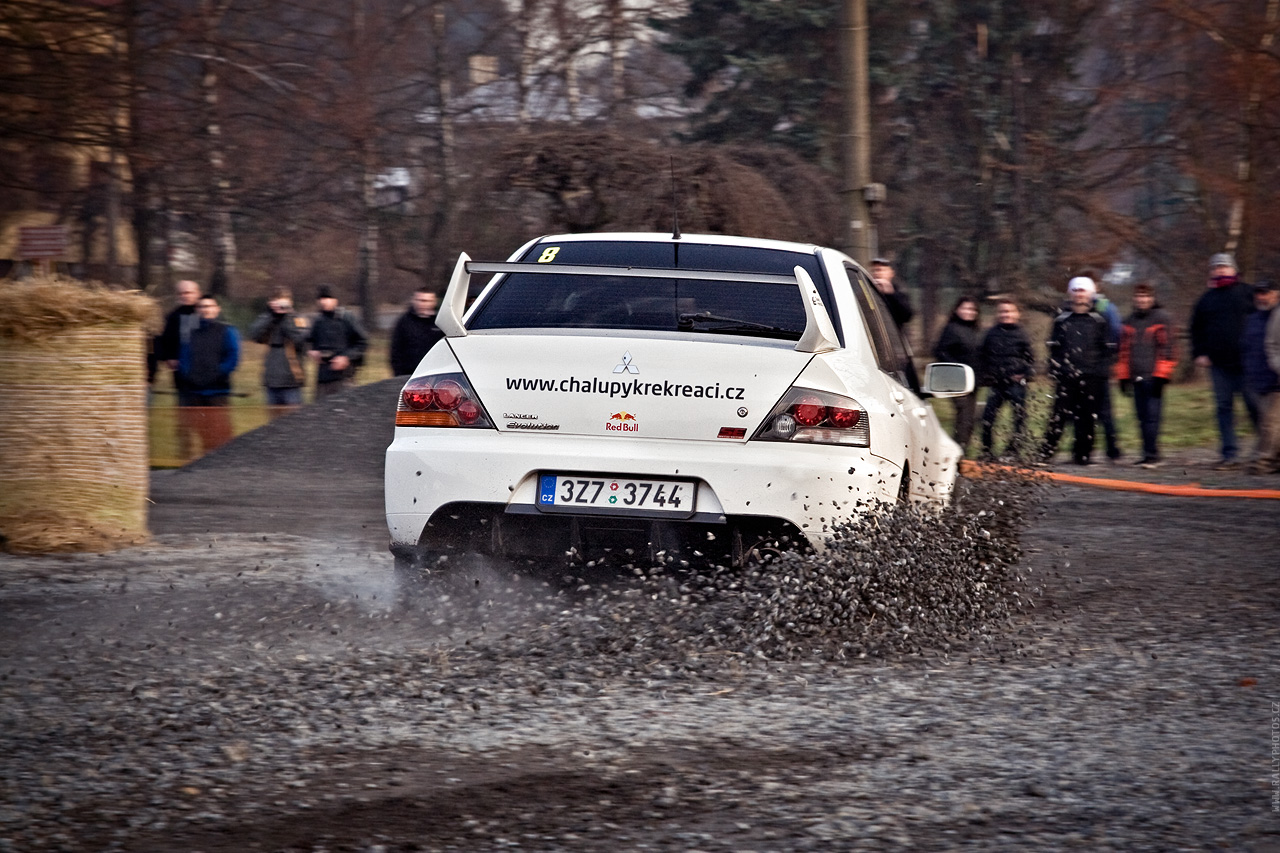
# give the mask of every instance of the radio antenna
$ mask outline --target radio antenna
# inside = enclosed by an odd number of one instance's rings
[[[673,229],[672,240],[681,240],[678,211],[678,200],[676,190],[676,184],[674,166],[674,156],[671,154],[670,161],[671,189],[671,194],[673,209]]]

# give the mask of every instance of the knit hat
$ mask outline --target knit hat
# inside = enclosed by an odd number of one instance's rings
[[[1145,282],[1142,282],[1135,285],[1133,289],[1134,296],[1141,295],[1155,296],[1155,289],[1153,285]]]
[[[1084,276],[1078,276],[1073,278],[1069,281],[1067,289],[1069,293],[1076,292],[1086,292],[1092,295],[1097,293],[1096,285],[1091,278]]]
[[[1237,270],[1235,258],[1231,253],[1221,252],[1212,255],[1209,261],[1209,265],[1210,271],[1219,266],[1227,266]]]
[[[316,298],[318,299],[335,298],[331,287],[327,285],[322,285],[317,289]]]

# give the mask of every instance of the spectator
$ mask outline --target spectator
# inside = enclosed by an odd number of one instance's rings
[[[1248,469],[1250,473],[1261,474],[1275,473],[1280,427],[1280,403],[1280,374],[1269,365],[1267,342],[1272,316],[1280,313],[1274,310],[1280,299],[1280,290],[1274,282],[1267,280],[1254,285],[1253,295],[1255,310],[1246,319],[1242,350],[1243,365],[1246,384],[1257,397],[1260,416],[1256,454]]]
[[[231,375],[239,364],[239,339],[235,328],[219,320],[220,306],[215,296],[206,294],[199,297],[197,305],[199,318],[180,354],[179,367],[188,388],[183,406],[228,406],[231,392]]]
[[[1048,345],[1050,374],[1056,381],[1054,404],[1041,451],[1045,463],[1052,459],[1068,419],[1072,422],[1074,435],[1072,454],[1074,464],[1090,465],[1099,410],[1117,347],[1111,340],[1106,318],[1093,309],[1096,287],[1091,278],[1081,276],[1071,279],[1068,285],[1071,308],[1055,317]]]
[[[316,391],[317,400],[342,391],[350,385],[357,369],[362,364],[368,341],[367,336],[358,321],[345,309],[340,307],[331,287],[323,286],[316,291],[318,312],[312,320],[309,338],[309,357],[318,364]]]
[[[941,362],[967,364],[977,372],[980,343],[979,316],[979,304],[973,296],[961,296],[957,302],[934,348],[935,359]],[[953,399],[955,413],[953,434],[963,453],[967,447],[974,429],[976,408],[976,394],[967,394]]]
[[[877,257],[871,261],[870,271],[873,284],[880,293],[893,320],[900,328],[912,319],[914,312],[906,295],[897,290],[894,283],[895,271],[891,261],[882,257]]]
[[[215,297],[207,294],[199,297],[197,305],[199,319],[181,350],[179,370],[186,384],[186,390],[180,394],[180,405],[188,422],[183,426],[196,430],[201,438],[204,452],[209,452],[231,439],[231,424],[228,409],[231,392],[231,376],[239,362],[239,339],[235,328],[219,320],[220,306]]]
[[[249,338],[268,347],[264,362],[262,379],[268,406],[299,406],[302,402],[302,389],[305,382],[304,360],[307,352],[308,325],[306,319],[294,313],[291,292],[287,289],[278,289],[268,302],[268,310],[259,315],[249,329]]]
[[[1110,464],[1116,464],[1122,455],[1118,442],[1118,436],[1114,418],[1109,380],[1102,388],[1102,396],[1098,404],[1098,422],[1102,425],[1106,444],[1106,458]],[[1095,292],[1092,309],[1106,319],[1110,343],[1118,347],[1122,331],[1122,320],[1119,310],[1113,302],[1099,292]],[[1062,306],[1063,311],[1071,311],[1070,293]],[[1085,273],[1081,277],[1092,278]]]
[[[1269,395],[1267,399],[1267,410],[1264,416],[1264,429],[1270,440],[1270,456],[1264,456],[1260,453],[1257,461],[1259,470],[1264,473],[1280,473],[1280,391]],[[1276,374],[1280,376],[1280,310],[1272,309],[1266,329],[1264,344],[1268,367]]]
[[[1143,454],[1137,465],[1154,469],[1160,462],[1158,442],[1161,418],[1163,388],[1172,377],[1176,362],[1175,344],[1172,324],[1166,312],[1158,305],[1154,288],[1149,283],[1139,283],[1134,289],[1132,313],[1124,320],[1115,373],[1122,392],[1127,396],[1132,395],[1143,444]]]
[[[174,388],[179,398],[179,406],[190,405],[183,398],[187,383],[179,368],[181,348],[188,343],[191,332],[199,322],[200,318],[197,312],[197,303],[201,294],[200,286],[194,281],[182,280],[175,285],[176,305],[166,316],[162,332],[154,339],[153,348],[156,361],[163,362],[173,373]]]
[[[994,454],[993,431],[1000,410],[1006,402],[1012,406],[1013,431],[1003,454],[1016,457],[1021,453],[1025,433],[1027,384],[1034,373],[1034,356],[1030,340],[1020,323],[1020,308],[1012,299],[1002,299],[997,304],[997,322],[984,336],[979,353],[979,381],[989,387],[983,414],[982,445],[984,458],[992,458]]]
[[[390,349],[390,360],[393,376],[412,374],[423,357],[444,335],[434,322],[439,302],[438,295],[423,286],[414,291],[409,309],[399,318],[394,328]]]
[[[1221,442],[1221,459],[1216,467],[1221,471],[1239,467],[1237,440],[1234,421],[1234,402],[1236,396],[1242,396],[1249,416],[1256,429],[1259,415],[1256,396],[1245,382],[1241,346],[1246,318],[1252,309],[1251,288],[1239,280],[1234,258],[1230,253],[1217,253],[1210,258],[1210,275],[1207,288],[1193,308],[1190,326],[1192,354],[1197,365],[1209,369],[1215,398],[1217,423]]]

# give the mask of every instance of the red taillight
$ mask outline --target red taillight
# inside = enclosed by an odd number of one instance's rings
[[[777,403],[750,440],[758,441],[802,442],[870,447],[870,423],[859,403],[853,398],[825,391],[792,387]]]
[[[835,407],[830,407],[828,411],[828,417],[832,425],[837,428],[844,429],[850,429],[854,427],[858,424],[861,414],[860,410]]]
[[[793,409],[793,415],[800,426],[811,427],[821,424],[827,415],[827,408],[817,396],[806,396],[798,400]]]
[[[435,385],[434,392],[436,404],[443,410],[455,410],[466,397],[461,385],[452,380],[444,380]]]
[[[434,401],[434,392],[429,383],[424,386],[414,387],[406,387],[402,392],[402,399],[406,408],[415,411],[422,411],[428,409]]]
[[[452,427],[465,426],[491,428],[492,425],[463,374],[450,374],[418,377],[410,380],[402,389],[396,417],[396,426]]]

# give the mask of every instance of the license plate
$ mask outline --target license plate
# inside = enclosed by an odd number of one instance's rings
[[[538,507],[545,511],[576,512],[594,514],[692,516],[696,502],[696,482],[680,480],[645,479],[582,475],[564,475],[544,474],[539,477]]]

